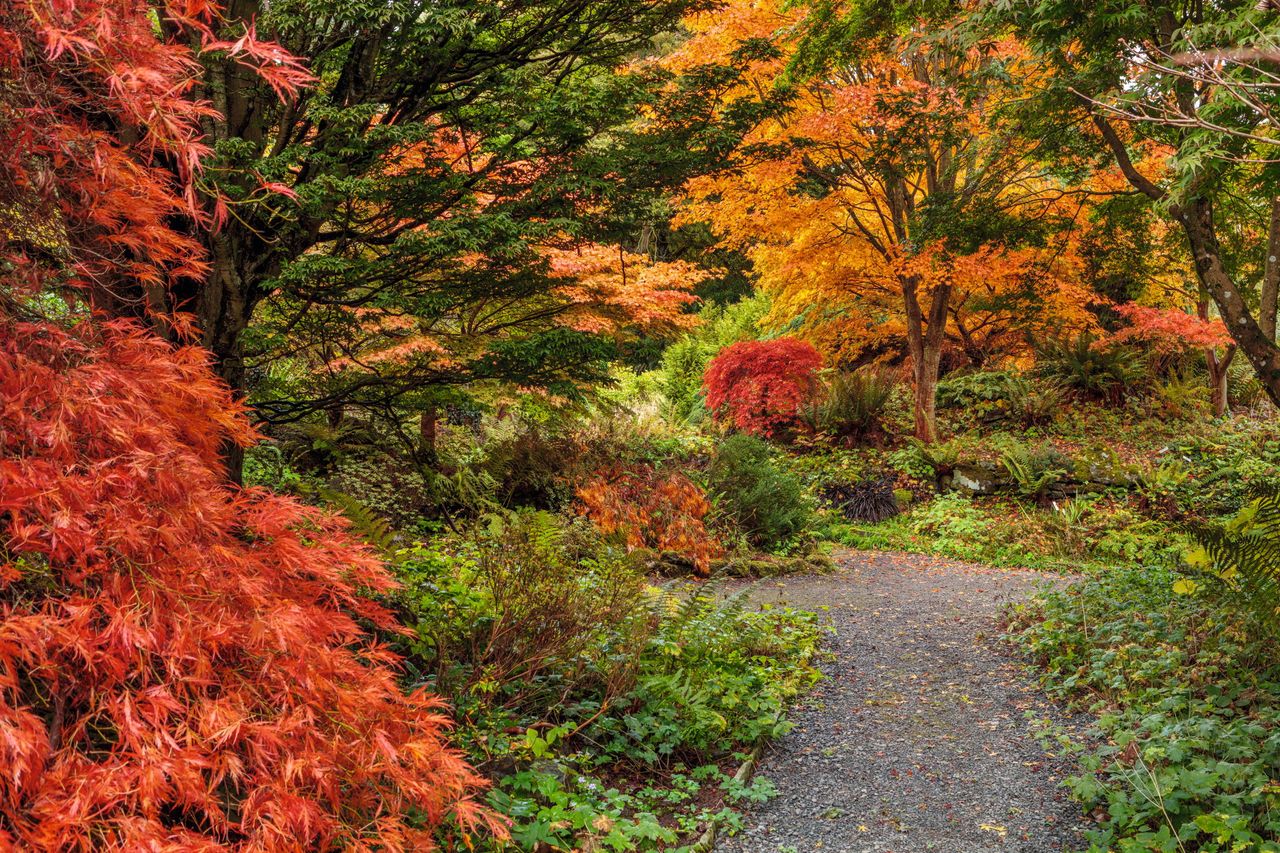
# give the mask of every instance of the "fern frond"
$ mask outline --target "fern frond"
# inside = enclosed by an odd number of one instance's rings
[[[1204,527],[1192,532],[1211,568],[1205,575],[1222,597],[1247,619],[1253,632],[1268,638],[1280,637],[1280,491],[1261,492],[1232,520],[1224,524]]]
[[[396,531],[387,519],[356,498],[332,489],[321,487],[316,493],[326,502],[338,509],[350,522],[353,530],[387,558],[391,558],[397,550]]]

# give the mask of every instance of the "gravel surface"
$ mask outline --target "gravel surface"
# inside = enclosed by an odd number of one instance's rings
[[[1077,729],[1085,721],[1069,718],[1042,696],[1000,643],[997,619],[1002,605],[1047,581],[1043,573],[997,570],[924,555],[855,552],[844,557],[836,574],[771,580],[758,586],[759,597],[809,609],[826,608],[836,634],[827,642],[834,659],[823,666],[828,676],[792,715],[797,727],[766,755],[759,770],[776,784],[780,795],[747,816],[746,830],[717,844],[721,853],[782,853],[820,850],[865,853],[1006,853],[1051,853],[1082,848],[1078,834],[1085,820],[1057,782],[1071,770],[1046,752],[1035,738],[1026,712]]]

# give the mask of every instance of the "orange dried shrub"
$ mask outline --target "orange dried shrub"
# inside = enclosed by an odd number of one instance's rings
[[[706,527],[704,520],[711,507],[703,489],[679,473],[659,473],[646,464],[627,469],[617,467],[598,473],[577,490],[577,496],[586,515],[606,534],[621,534],[629,550],[645,548],[678,552],[693,560],[699,574],[709,574],[711,560],[723,552],[722,546]]]

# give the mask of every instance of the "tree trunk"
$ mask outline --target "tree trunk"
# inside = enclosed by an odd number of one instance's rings
[[[1219,357],[1213,349],[1206,350],[1206,355],[1211,393],[1212,412],[1214,417],[1222,417],[1227,413],[1229,404],[1228,395],[1228,368],[1236,351],[1236,347],[1232,346],[1227,349],[1225,356]]]
[[[1219,357],[1215,348],[1209,348],[1204,351],[1205,355],[1211,393],[1212,413],[1214,417],[1221,417],[1226,414],[1229,406],[1228,391],[1228,369],[1236,351],[1236,347],[1232,345],[1227,347],[1225,354]],[[1197,316],[1202,320],[1209,320],[1207,296],[1202,292],[1197,304]]]
[[[1280,300],[1280,196],[1272,198],[1271,214],[1268,233],[1267,254],[1260,294],[1259,314],[1258,321],[1260,327],[1269,340],[1275,341],[1276,335],[1278,300]]]
[[[1215,303],[1233,340],[1253,367],[1265,392],[1276,405],[1280,407],[1280,349],[1249,311],[1235,284],[1223,265],[1220,246],[1216,237],[1211,206],[1206,199],[1197,198],[1185,206],[1176,205],[1171,210],[1182,224],[1192,250],[1199,279]]]
[[[937,442],[936,415],[936,395],[942,347],[945,337],[945,327],[952,286],[949,280],[936,286],[932,292],[927,321],[919,301],[920,276],[908,276],[901,280],[907,319],[908,349],[912,359],[914,398],[915,438],[930,444]]]
[[[235,250],[237,243],[230,234],[223,232],[209,238],[210,274],[186,305],[195,310],[203,345],[213,356],[213,371],[227,383],[236,399],[243,399],[246,383],[242,336],[248,326],[253,308],[249,284],[245,279],[237,261]],[[230,442],[225,442],[221,454],[229,480],[238,485],[242,483],[244,450]]]
[[[420,416],[419,427],[419,452],[427,465],[435,467],[438,461],[437,442],[438,438],[439,408],[433,404],[423,410]]]

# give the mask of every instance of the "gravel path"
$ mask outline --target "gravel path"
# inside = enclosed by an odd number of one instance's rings
[[[826,608],[836,635],[827,644],[835,658],[824,666],[828,677],[793,715],[797,727],[763,758],[761,769],[779,788],[779,796],[747,816],[747,829],[716,846],[721,853],[784,853],[808,851],[848,851],[852,853],[1007,853],[1049,853],[1082,848],[1077,838],[1084,818],[1057,783],[1067,768],[1047,754],[1034,737],[1025,712],[1075,727],[1084,721],[1065,718],[1034,687],[1000,648],[996,620],[1002,605],[1046,581],[1044,574],[991,569],[924,555],[855,553],[845,556],[833,575],[786,578],[760,585],[760,597],[809,609]]]

